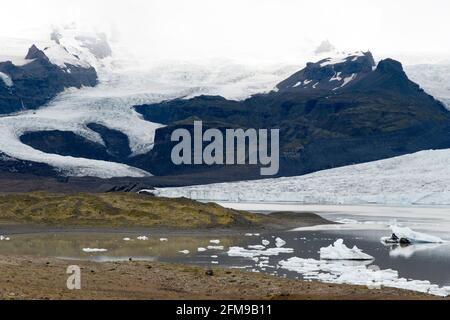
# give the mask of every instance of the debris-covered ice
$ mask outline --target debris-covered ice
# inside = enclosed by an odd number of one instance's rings
[[[381,237],[381,241],[385,243],[399,243],[403,242],[415,244],[424,243],[444,243],[445,241],[438,237],[414,231],[407,227],[401,227],[395,225],[391,226],[392,236],[390,237]]]
[[[355,246],[350,249],[344,244],[342,239],[338,239],[334,244],[327,247],[320,248],[320,259],[323,260],[374,260],[373,257],[365,253],[360,249]]]

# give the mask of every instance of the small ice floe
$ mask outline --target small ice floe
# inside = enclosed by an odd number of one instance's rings
[[[188,250],[183,250],[181,251],[178,252],[186,255],[190,253],[190,251]]]
[[[107,249],[95,248],[83,248],[82,251],[86,253],[96,253],[105,252],[109,251]]]
[[[256,236],[254,237],[259,236],[261,235],[258,233],[246,233],[245,236],[249,237]]]
[[[10,237],[5,236],[1,235],[0,236],[0,241],[10,241]]]
[[[167,242],[168,240],[168,238],[160,238],[160,242]]]
[[[260,250],[264,250],[266,247],[262,245],[248,245],[248,248],[251,249]]]
[[[269,248],[262,250],[258,249],[254,250],[251,250],[240,247],[231,247],[227,253],[229,257],[241,257],[254,258],[262,256],[277,256],[282,253],[293,253],[295,249],[289,248]]]
[[[299,258],[295,257],[279,262],[279,266],[283,269],[301,274],[305,280],[316,280],[327,283],[362,285],[372,288],[377,288],[388,287],[420,292],[444,297],[450,295],[450,287],[440,287],[427,281],[400,278],[397,271],[390,269],[383,270],[370,266],[370,262],[364,261],[331,261]]]
[[[210,250],[224,250],[224,246],[208,246],[207,249]]]
[[[200,247],[196,250],[199,252],[203,252],[207,251],[207,249],[202,247]]]
[[[211,258],[216,258],[217,260],[218,256],[216,255],[211,255]]]
[[[219,244],[222,242],[219,240],[210,240],[210,243],[213,244]]]
[[[373,257],[365,253],[360,249],[355,246],[351,249],[344,244],[342,239],[338,239],[334,244],[320,249],[320,259],[323,260],[374,260]]]
[[[265,247],[266,246],[270,245],[270,241],[264,239],[263,241],[262,239],[262,243]]]
[[[142,241],[147,241],[150,239],[146,236],[139,236],[138,238],[137,236],[137,240]]]
[[[445,241],[438,237],[414,231],[407,227],[400,227],[394,225],[390,227],[392,232],[391,237],[382,237],[381,240],[383,243],[390,244],[406,244],[406,245],[410,244],[431,243],[444,243]]]
[[[275,243],[278,248],[280,248],[286,245],[286,242],[284,240],[279,237],[278,236],[275,240]]]
[[[123,241],[131,241],[131,238],[127,237],[123,238]]]
[[[211,261],[211,264],[215,264],[217,265],[220,263],[217,261]]]

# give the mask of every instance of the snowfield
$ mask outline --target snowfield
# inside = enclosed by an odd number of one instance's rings
[[[430,150],[384,160],[326,170],[303,176],[207,185],[177,188],[166,188],[153,191],[157,196],[174,197],[185,197],[199,200],[233,202],[294,202],[308,204],[339,204],[344,205],[371,204],[394,205],[450,205],[450,149],[446,150]]]

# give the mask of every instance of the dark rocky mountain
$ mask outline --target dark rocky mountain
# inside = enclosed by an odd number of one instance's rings
[[[308,63],[306,67],[282,82],[276,87],[279,92],[297,92],[308,93],[320,91],[334,91],[338,92],[346,90],[353,85],[363,79],[369,74],[371,74],[376,65],[371,52],[361,52],[355,54],[346,56],[342,58],[332,59],[330,58],[324,59],[316,63]]]
[[[29,50],[25,58],[31,62],[21,66],[16,66],[10,61],[0,62],[0,72],[7,76],[11,82],[8,86],[4,81],[0,81],[0,114],[6,114],[29,109],[35,109],[47,103],[66,88],[73,87],[79,88],[83,86],[95,86],[97,83],[97,74],[95,69],[91,67],[87,68],[76,65],[66,64],[66,68],[62,68],[57,65],[53,64],[44,52],[33,45]]]

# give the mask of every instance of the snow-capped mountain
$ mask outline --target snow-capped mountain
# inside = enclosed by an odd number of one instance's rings
[[[74,26],[55,28],[33,46],[24,58],[19,57],[19,48],[27,48],[22,41],[13,41],[0,52],[0,61],[6,57],[16,70],[35,70],[37,66],[47,66],[40,72],[57,82],[50,86],[54,91],[42,95],[43,98],[32,104],[23,97],[40,97],[33,92],[22,92],[19,107],[7,109],[4,100],[0,106],[8,114],[0,118],[0,170],[48,175],[113,177],[118,176],[145,177],[152,174],[167,175],[193,173],[170,164],[170,144],[166,139],[175,122],[181,122],[190,117],[200,117],[205,121],[230,126],[253,127],[257,125],[265,128],[278,127],[282,130],[282,175],[294,175],[357,162],[364,162],[432,148],[450,147],[446,137],[440,133],[447,131],[447,115],[439,104],[408,79],[400,63],[388,59],[376,64],[370,52],[340,53],[334,58],[325,58],[337,51],[328,43],[318,48],[316,55],[320,60],[295,73],[300,67],[291,65],[247,66],[222,60],[198,63],[161,61],[152,63],[144,63],[115,43],[108,43],[106,35],[81,31]],[[0,69],[0,91],[10,95],[20,83],[17,71],[15,76]],[[250,177],[257,168],[241,168],[238,173],[221,172],[219,167],[217,177]],[[45,106],[33,111],[16,111],[30,108],[34,109],[44,104]],[[334,153],[336,157],[323,159],[329,153]],[[377,143],[381,139],[388,139],[384,144]],[[49,77],[48,68],[55,72]],[[199,168],[206,171],[218,168]],[[28,72],[25,80],[32,78]]]
[[[303,176],[232,183],[227,183],[177,188],[167,188],[151,191],[159,196],[170,197],[185,197],[199,200],[243,202],[295,202],[307,204],[344,204],[348,205],[365,204],[408,205],[450,205],[450,150],[430,150],[384,160],[354,165],[322,171]]]
[[[59,42],[46,42],[35,44],[31,44],[27,52],[22,52],[24,59],[18,59],[14,56],[17,52],[8,55],[5,61],[0,61],[0,76],[2,81],[0,83],[0,114],[6,114],[23,110],[34,109],[41,107],[67,88],[80,88],[84,86],[95,86],[97,83],[97,75],[96,71],[88,61],[81,58],[86,57],[93,54],[82,54],[84,50],[76,50],[72,47],[66,47]]]
[[[305,69],[301,70],[277,85],[277,90],[281,92],[300,92],[307,93],[311,91],[325,90],[330,91],[338,91],[342,90],[347,86],[354,84],[362,79],[375,69],[376,65],[371,52],[358,52],[353,54],[343,55],[333,58],[326,58],[315,63],[308,63]]]

